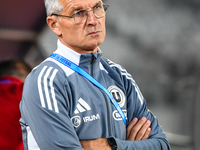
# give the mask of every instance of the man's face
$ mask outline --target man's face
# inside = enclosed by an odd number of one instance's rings
[[[103,43],[106,34],[105,23],[105,17],[99,19],[95,17],[93,11],[91,11],[90,10],[94,8],[101,0],[60,0],[61,4],[63,4],[64,8],[64,9],[60,14],[64,15],[71,16],[76,13],[80,10],[83,9],[90,11],[88,12],[88,16],[87,20],[83,23],[81,24],[77,24],[74,20],[74,18],[71,18],[61,17],[58,23],[59,25],[60,35],[58,35],[61,42],[65,45],[79,53],[87,53],[96,52],[97,50],[97,46],[98,46]]]

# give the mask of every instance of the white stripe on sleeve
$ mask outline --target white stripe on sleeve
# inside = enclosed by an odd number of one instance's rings
[[[38,87],[40,99],[42,107],[45,108],[46,106],[45,105],[44,98],[42,90],[41,79],[43,74],[47,67],[48,66],[44,66],[38,77]]]
[[[44,88],[47,101],[47,103],[49,110],[52,110],[52,107],[50,98],[48,89],[47,80],[48,77],[53,67],[50,67],[47,71],[44,77]]]
[[[55,93],[53,85],[53,81],[58,71],[59,70],[55,69],[50,79],[51,95],[52,93],[53,102],[55,110],[55,112],[59,113],[59,111],[56,98],[55,97]]]

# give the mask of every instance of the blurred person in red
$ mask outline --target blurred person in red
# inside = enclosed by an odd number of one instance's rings
[[[0,108],[1,106],[0,113],[0,119],[1,117],[0,124],[0,150],[24,150],[21,127],[19,123],[20,116],[19,105],[20,100],[21,100],[24,81],[26,77],[31,70],[31,68],[27,63],[22,60],[18,59],[9,59],[11,60],[7,60],[0,62]]]

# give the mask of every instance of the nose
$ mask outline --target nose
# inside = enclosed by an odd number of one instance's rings
[[[87,18],[88,16],[87,21],[87,25],[95,25],[99,22],[98,21],[94,14],[93,10],[89,10],[91,11],[88,11],[88,15]]]

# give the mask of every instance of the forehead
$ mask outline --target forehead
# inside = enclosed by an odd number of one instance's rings
[[[101,0],[60,0],[61,4],[64,6],[64,10],[70,10],[74,8],[80,8],[85,9],[94,7],[97,3],[102,2]]]

